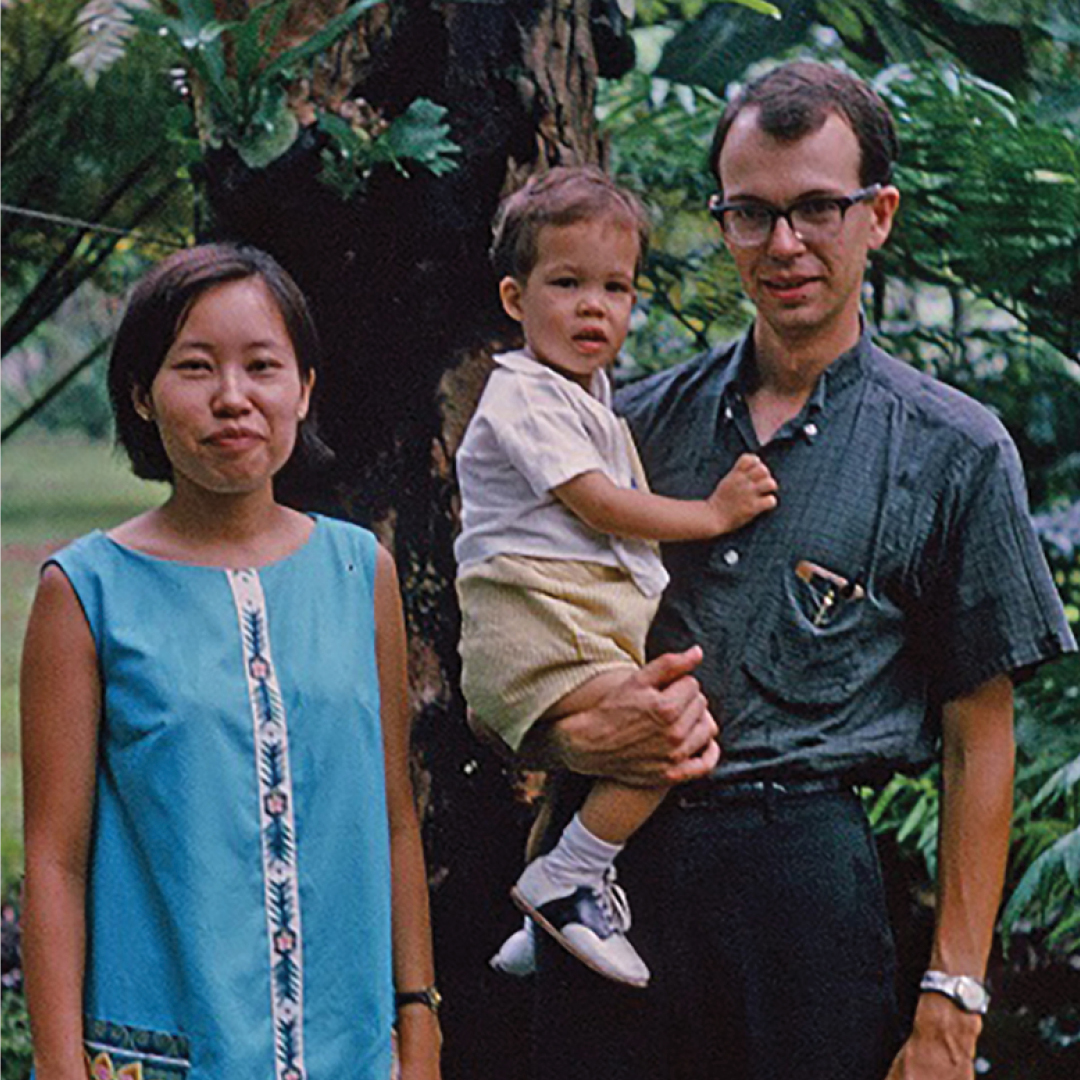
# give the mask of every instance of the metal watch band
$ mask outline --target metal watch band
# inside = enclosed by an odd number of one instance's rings
[[[929,969],[923,976],[920,983],[921,990],[944,995],[963,1011],[983,1016],[988,1010],[990,997],[985,987],[978,979],[963,975],[950,975],[944,972]]]

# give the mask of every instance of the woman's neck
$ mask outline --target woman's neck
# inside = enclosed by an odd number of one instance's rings
[[[152,555],[176,561],[235,568],[261,565],[278,560],[299,548],[309,538],[313,525],[311,519],[276,502],[270,491],[241,495],[219,495],[202,489],[190,490],[181,480],[163,505],[120,526],[110,533],[117,541]]]

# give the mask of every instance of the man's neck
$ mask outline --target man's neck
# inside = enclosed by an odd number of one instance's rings
[[[762,445],[766,444],[783,425],[798,415],[805,405],[820,375],[841,355],[857,344],[861,331],[857,318],[853,325],[846,326],[840,331],[824,335],[818,334],[801,338],[795,335],[787,335],[782,339],[760,320],[754,326],[754,350],[757,379],[755,388],[748,396],[748,403],[755,430]]]

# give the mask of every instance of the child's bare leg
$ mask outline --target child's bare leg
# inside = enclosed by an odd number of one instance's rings
[[[580,821],[592,835],[609,844],[622,846],[651,817],[666,795],[669,786],[641,787],[628,785],[598,777],[579,812]],[[632,674],[635,668],[628,667],[602,672],[564,697],[543,718],[551,720],[593,708],[612,690]]]
[[[552,850],[534,859],[538,834],[536,827],[530,837],[528,865],[511,892],[522,910],[573,954],[606,977],[637,986],[647,985],[649,970],[624,934],[629,925],[629,908],[614,882],[611,866],[627,840],[647,820],[665,796],[667,787],[635,788],[609,780],[595,781],[581,808],[562,832]],[[635,672],[630,665],[602,673],[559,701],[543,718],[550,720],[594,707],[614,688]],[[497,969],[517,974],[527,973],[535,963],[529,922],[505,943],[492,962]]]

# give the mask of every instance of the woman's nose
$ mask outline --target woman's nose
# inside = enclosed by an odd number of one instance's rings
[[[249,405],[243,374],[229,370],[225,370],[220,373],[215,389],[213,406],[216,411],[230,415],[245,411]]]

